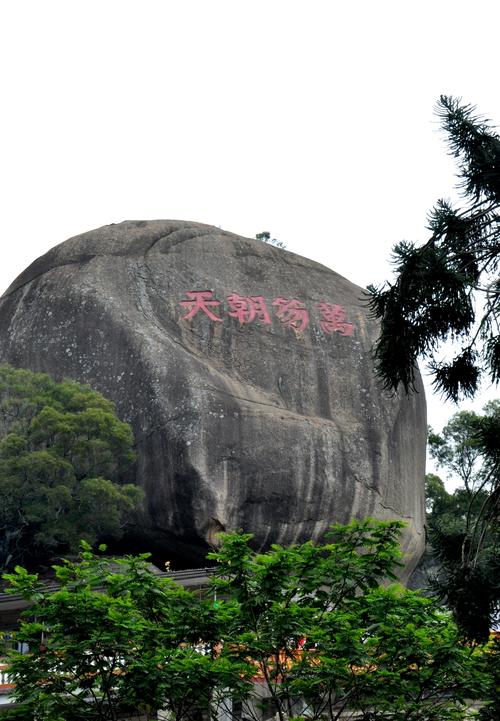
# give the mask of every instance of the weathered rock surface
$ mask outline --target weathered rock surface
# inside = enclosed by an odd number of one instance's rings
[[[164,550],[184,557],[186,563],[199,563],[219,529],[242,529],[256,533],[257,544],[288,543],[319,537],[332,522],[345,522],[354,517],[401,518],[408,523],[404,541],[410,570],[423,550],[424,470],[426,419],[424,390],[409,398],[382,392],[374,376],[371,349],[378,327],[368,316],[361,289],[329,269],[297,255],[205,225],[175,221],[129,222],[87,232],[55,247],[20,275],[0,300],[0,361],[88,383],[115,401],[120,417],[133,425],[139,450],[138,480],[146,492],[149,518],[143,520],[145,534]]]

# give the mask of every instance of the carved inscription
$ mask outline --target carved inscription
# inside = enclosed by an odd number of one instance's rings
[[[279,297],[272,299],[268,304],[263,296],[242,296],[234,292],[225,298],[226,306],[214,296],[214,292],[210,290],[191,290],[185,292],[186,298],[178,302],[187,311],[179,320],[191,320],[199,314],[207,316],[212,322],[223,322],[224,311],[229,316],[238,320],[240,324],[247,324],[255,322],[272,325],[271,311],[275,310],[273,316],[284,326],[293,330],[298,334],[302,333],[308,328],[311,318],[308,307],[300,299]],[[352,336],[354,332],[353,324],[348,321],[345,308],[339,304],[321,302],[314,306],[314,317],[319,319],[319,326],[325,335],[331,335],[338,332],[341,336]]]

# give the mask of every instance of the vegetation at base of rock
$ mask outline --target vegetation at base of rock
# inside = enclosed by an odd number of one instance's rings
[[[33,605],[25,612],[17,639],[29,644],[29,654],[14,653],[10,661],[16,696],[26,720],[57,721],[63,719],[107,721],[123,714],[153,713],[164,708],[175,721],[192,719],[193,709],[204,709],[212,718],[227,705],[228,714],[244,702],[245,715],[251,714],[251,699],[258,705],[263,683],[272,706],[270,714],[283,719],[298,715],[333,721],[342,710],[366,721],[388,718],[403,721],[442,721],[463,718],[464,698],[483,698],[493,684],[480,647],[462,645],[450,614],[419,594],[397,586],[383,587],[382,582],[393,579],[400,559],[398,539],[401,523],[365,520],[333,527],[329,542],[317,546],[311,542],[286,548],[275,544],[266,554],[252,551],[250,534],[234,533],[222,536],[219,548],[211,558],[219,563],[213,588],[206,597],[189,593],[151,571],[145,556],[119,559],[118,570],[84,545],[79,563],[66,562],[54,568],[60,589],[48,594],[35,576],[18,567],[8,578],[12,589]]]
[[[433,720],[461,717],[461,701],[466,695],[475,696],[484,690],[485,677],[474,648],[460,645],[458,632],[448,613],[429,600],[400,586],[384,587],[380,584],[393,578],[399,558],[397,539],[402,523],[366,521],[332,527],[330,542],[323,545],[306,544],[289,548],[275,547],[266,554],[257,554],[249,548],[250,535],[230,534],[223,537],[222,548],[211,556],[218,563],[216,587],[233,599],[233,618],[225,636],[225,654],[232,658],[252,660],[274,703],[274,708],[281,721],[299,713],[310,719],[336,719],[340,713],[350,712],[367,721],[381,718]],[[302,698],[302,708],[297,709],[296,698]]]
[[[55,593],[46,593],[36,577],[19,567],[7,577],[14,592],[21,593],[32,605],[25,614],[17,639],[29,644],[30,654],[12,654],[10,671],[16,684],[15,697],[25,711],[25,718],[43,721],[93,719],[106,720],[116,719],[120,714],[147,713],[160,707],[169,709],[175,719],[185,718],[196,704],[207,705],[216,689],[230,687],[235,691],[244,683],[245,667],[217,657],[215,649],[223,635],[221,623],[223,613],[213,613],[211,602],[193,595],[166,578],[159,578],[148,565],[146,556],[118,558],[113,564],[92,554],[88,545],[83,543],[79,562],[66,562],[53,568],[60,587]],[[200,638],[204,645],[201,653]]]
[[[388,389],[397,389],[401,383],[407,392],[413,387],[417,358],[428,358],[436,389],[457,402],[461,396],[474,396],[482,376],[487,375],[495,384],[500,378],[500,336],[498,332],[498,321],[500,310],[500,288],[498,276],[498,264],[500,257],[500,139],[490,124],[475,114],[475,108],[449,96],[441,96],[436,110],[449,141],[450,154],[458,159],[464,206],[456,209],[449,201],[440,199],[429,215],[430,239],[421,247],[406,241],[398,243],[393,250],[396,280],[378,288],[369,286],[370,304],[373,314],[381,321],[381,335],[374,348],[379,375]],[[439,352],[443,343],[449,340],[458,342],[458,350],[450,360],[442,360]]]
[[[429,437],[430,454],[448,474],[461,480],[463,485],[449,495],[439,477],[432,475],[427,477],[428,521],[430,539],[433,550],[441,565],[439,574],[432,584],[434,589],[452,610],[458,623],[468,637],[480,641],[486,640],[500,618],[500,450],[498,442],[500,435],[500,401],[492,401],[485,405],[483,415],[470,411],[460,411],[453,416],[439,435],[431,430]]]
[[[120,537],[129,513],[138,507],[143,494],[137,486],[124,482],[135,459],[131,428],[116,417],[113,404],[96,391],[73,381],[56,382],[47,375],[5,366],[0,367],[0,531],[0,568],[7,568],[17,562],[32,564],[41,559],[50,559],[53,555],[77,551],[81,537],[92,543],[106,537]]]

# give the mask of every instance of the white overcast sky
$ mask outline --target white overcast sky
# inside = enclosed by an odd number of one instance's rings
[[[499,0],[405,2],[401,0],[300,0],[6,0],[0,3],[0,192],[3,236],[0,287],[3,291],[26,266],[58,242],[95,227],[128,219],[176,218],[206,222],[249,237],[267,229],[292,251],[322,262],[361,286],[390,278],[390,249],[397,240],[425,240],[426,213],[439,197],[453,197],[455,165],[447,150],[432,108],[441,93],[459,96],[500,125]],[[455,409],[427,393],[429,422],[438,430]],[[488,388],[476,407],[497,392]]]

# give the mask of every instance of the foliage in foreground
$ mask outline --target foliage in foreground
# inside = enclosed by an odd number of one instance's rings
[[[232,712],[243,701],[245,715],[251,715],[263,687],[270,700],[268,717],[277,713],[280,720],[298,715],[334,721],[341,711],[359,713],[364,721],[390,718],[396,721],[442,721],[463,718],[463,698],[482,698],[490,680],[477,647],[463,646],[449,614],[421,596],[397,586],[383,587],[380,582],[393,579],[399,556],[397,541],[401,523],[365,521],[333,527],[330,542],[320,545],[309,543],[288,548],[274,546],[266,553],[253,552],[248,534],[225,534],[213,558],[218,564],[214,586],[219,602],[188,593],[170,581],[151,572],[145,557],[120,559],[115,567],[84,549],[79,563],[67,563],[54,567],[61,588],[53,594],[45,592],[36,578],[20,568],[8,576],[13,592],[21,593],[32,605],[26,613],[17,639],[30,644],[28,655],[13,654],[11,664],[18,699],[26,721],[109,720],[123,713],[147,713],[166,708],[174,721],[188,721],[197,709],[206,709],[213,719],[222,705]]]
[[[137,486],[122,482],[135,458],[131,428],[116,417],[113,404],[96,391],[72,381],[57,383],[45,374],[16,369],[3,364],[0,368],[0,497],[0,569],[7,568],[17,562],[27,562],[77,550],[81,537],[92,543],[104,537],[120,537],[128,514],[141,503],[142,493]]]
[[[148,714],[158,708],[167,708],[175,719],[187,718],[195,706],[208,706],[217,688],[232,688],[236,696],[245,676],[245,668],[217,656],[216,649],[223,634],[221,623],[224,614],[213,612],[211,603],[186,591],[168,579],[155,575],[144,556],[117,559],[114,563],[94,556],[84,543],[79,563],[66,562],[54,568],[60,588],[54,593],[47,593],[35,576],[18,567],[14,574],[6,574],[13,591],[22,594],[32,605],[25,614],[16,639],[29,644],[30,652],[24,655],[14,652],[10,660],[12,677],[16,684],[15,695],[27,719],[46,721],[114,720],[121,715]]]
[[[417,358],[426,358],[437,389],[453,400],[474,396],[483,374],[496,384],[500,379],[500,339],[498,322],[500,313],[500,284],[498,276],[498,265],[500,258],[500,139],[489,123],[477,116],[473,107],[451,97],[441,96],[436,110],[448,139],[450,154],[457,158],[464,202],[463,208],[456,208],[448,201],[440,199],[429,215],[430,239],[420,247],[409,241],[400,242],[393,249],[396,280],[379,288],[369,286],[370,305],[374,315],[381,320],[381,335],[374,348],[379,373],[387,389],[397,389],[401,383],[407,392],[413,388]],[[443,360],[439,352],[444,342],[449,340],[458,342],[458,350],[451,359]]]
[[[382,587],[382,582],[393,578],[399,554],[397,541],[401,524],[397,522],[376,523],[368,521],[333,527],[330,543],[317,546],[311,543],[289,548],[275,547],[267,554],[256,554],[249,548],[249,535],[231,534],[224,537],[221,550],[212,556],[217,562],[218,587],[233,599],[231,624],[226,631],[224,653],[229,658],[250,660],[273,701],[274,709],[281,721],[299,713],[310,719],[337,719],[340,713],[351,712],[366,721],[385,718],[426,721],[462,718],[464,696],[477,697],[484,690],[485,676],[481,671],[477,651],[460,643],[458,631],[449,614],[429,600],[400,586]]]

